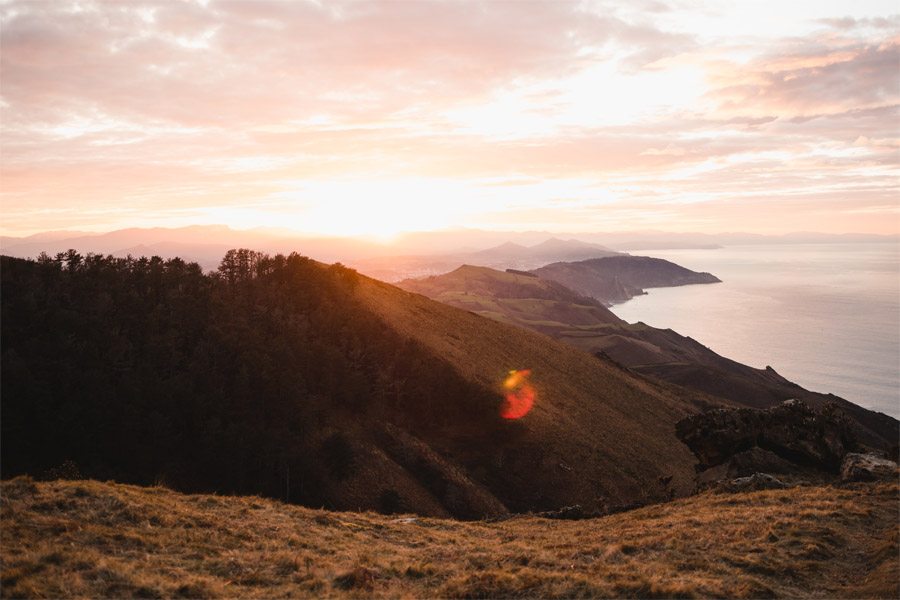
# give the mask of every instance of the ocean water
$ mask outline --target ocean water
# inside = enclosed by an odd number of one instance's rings
[[[805,244],[732,246],[713,250],[674,250],[631,252],[663,258],[697,271],[709,271],[724,281],[719,284],[649,289],[649,294],[612,307],[614,313],[629,322],[642,321],[652,326],[671,329],[695,339],[724,356],[758,368],[769,365],[785,377],[813,391],[833,393],[865,407],[900,418],[900,245],[896,242],[873,243]]]

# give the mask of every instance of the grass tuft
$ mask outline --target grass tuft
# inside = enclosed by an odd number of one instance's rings
[[[696,598],[844,597],[865,598],[900,598],[898,484],[870,484],[845,487],[812,487],[728,495],[710,493],[595,519],[562,522],[521,515],[494,522],[465,522],[419,517],[414,521],[371,513],[331,513],[255,498],[181,495],[163,488],[143,488],[84,480],[39,482],[20,477],[1,484],[0,595],[4,598],[73,597],[189,598],[346,597],[586,598],[591,597]]]

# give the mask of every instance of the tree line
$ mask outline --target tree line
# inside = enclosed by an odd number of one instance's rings
[[[421,429],[470,422],[488,426],[496,419],[497,396],[465,380],[442,360],[414,341],[397,333],[363,305],[354,294],[360,275],[341,265],[326,266],[296,253],[272,256],[241,248],[227,252],[216,272],[204,273],[197,264],[178,259],[118,257],[70,252],[29,260],[0,257],[0,346],[2,365],[0,419],[2,476],[49,473],[63,464],[74,465],[83,476],[144,484],[163,482],[182,490],[262,494],[310,504],[318,503],[316,479],[328,464],[337,478],[349,466],[345,448],[331,436],[326,444],[315,445],[316,432],[326,425],[388,421]]]

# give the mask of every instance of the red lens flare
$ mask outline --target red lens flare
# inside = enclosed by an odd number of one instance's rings
[[[520,419],[530,412],[534,404],[536,394],[534,389],[527,380],[532,371],[526,370],[511,370],[503,384],[505,399],[500,411],[500,416],[506,419]]]

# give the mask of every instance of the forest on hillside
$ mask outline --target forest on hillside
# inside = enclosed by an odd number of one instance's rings
[[[178,259],[126,258],[70,252],[28,260],[1,257],[2,294],[2,477],[25,473],[48,479],[69,470],[85,477],[143,484],[164,483],[181,490],[265,495],[307,504],[319,504],[317,479],[342,476],[353,467],[353,450],[340,429],[347,423],[394,421],[420,430],[467,422],[487,429],[498,426],[499,395],[465,380],[441,359],[390,328],[353,297],[359,274],[340,265],[325,266],[299,254],[270,256],[241,248],[227,253],[216,272],[204,273],[198,265]],[[322,430],[335,430],[322,441]]]

